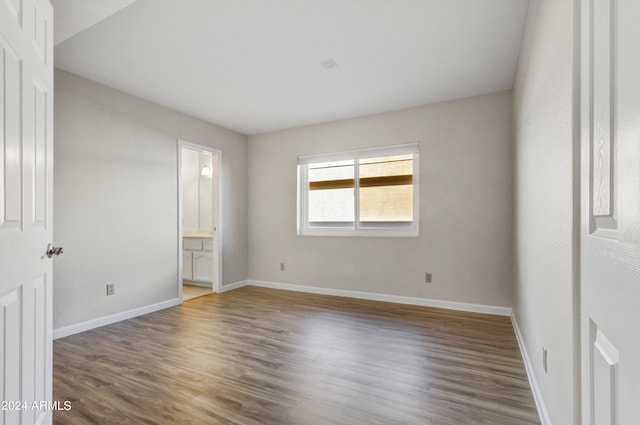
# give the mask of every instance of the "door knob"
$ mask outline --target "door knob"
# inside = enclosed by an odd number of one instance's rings
[[[47,248],[47,252],[46,253],[48,258],[52,258],[53,256],[57,256],[56,257],[63,253],[63,247],[55,247],[51,244],[49,244]]]

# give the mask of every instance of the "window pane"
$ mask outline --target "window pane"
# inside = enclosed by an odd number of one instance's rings
[[[419,157],[417,144],[402,145],[315,155],[306,155],[298,158],[300,185],[299,203],[298,233],[302,235],[356,235],[389,236],[414,236],[418,234],[418,222],[415,192],[418,183],[413,168],[417,168]]]
[[[378,223],[397,224],[395,225],[410,224],[413,220],[413,185],[396,185],[390,186],[364,187],[360,188],[360,218],[361,226],[365,227]]]
[[[309,182],[329,181],[338,180],[354,179],[354,163],[353,159],[348,161],[341,161],[320,163],[310,164],[308,167]]]
[[[378,227],[382,224],[395,225],[410,224],[413,220],[413,154],[408,154],[362,159],[359,166],[360,188],[360,223],[362,227],[373,226]]]
[[[360,178],[400,175],[413,175],[413,154],[407,154],[405,155],[399,155],[383,157],[369,158],[360,160],[359,174]]]
[[[354,216],[354,188],[347,188],[345,189],[309,190],[308,221],[310,226],[315,227],[349,227],[353,226]]]
[[[354,220],[354,185],[355,163],[352,159],[345,161],[340,161],[310,164],[308,169],[309,177],[308,222],[311,227],[352,227]]]

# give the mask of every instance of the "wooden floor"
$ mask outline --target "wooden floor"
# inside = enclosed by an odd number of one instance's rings
[[[230,424],[317,425],[321,424],[378,425],[409,424],[432,425],[507,425],[540,424],[510,320],[504,317],[248,287],[226,293],[203,296],[172,308],[54,341],[54,400],[71,400],[71,410],[54,412],[54,424]]]
[[[212,287],[206,287],[194,285],[183,283],[183,301],[191,300],[191,299],[199,297],[203,295],[209,294],[213,292]]]

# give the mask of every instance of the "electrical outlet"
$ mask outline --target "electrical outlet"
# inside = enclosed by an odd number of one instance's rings
[[[285,269],[285,263],[280,263],[280,271],[284,271]]]
[[[545,373],[548,373],[548,353],[547,349],[543,347],[542,358],[543,365],[543,369]]]
[[[432,283],[432,274],[427,272],[426,274],[425,272],[425,283]]]
[[[107,296],[112,295],[114,295],[115,291],[115,284],[111,283],[108,283],[106,286],[106,294]]]

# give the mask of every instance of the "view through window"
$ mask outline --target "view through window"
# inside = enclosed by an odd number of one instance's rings
[[[299,159],[300,192],[299,201],[299,234],[379,234],[383,233],[400,236],[417,234],[417,228],[415,196],[417,184],[414,178],[416,174],[418,157],[417,145],[405,145],[398,147],[390,147],[334,154],[303,157]]]

